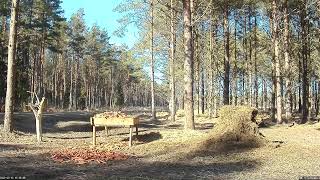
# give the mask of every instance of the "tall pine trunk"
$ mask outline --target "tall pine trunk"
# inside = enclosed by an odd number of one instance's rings
[[[284,48],[285,72],[285,85],[286,89],[285,98],[285,111],[286,119],[290,119],[291,117],[291,81],[290,77],[291,73],[290,71],[291,67],[290,67],[289,50],[289,23],[288,0],[285,0],[284,7]]]
[[[151,0],[150,8],[151,12],[151,42],[150,46],[151,50],[151,60],[150,64],[151,68],[151,103],[152,119],[155,120],[156,118],[155,100],[155,86],[154,69],[154,4],[153,0]]]
[[[234,35],[234,44],[235,42],[234,49],[235,47],[234,54],[234,65],[233,72],[232,89],[232,105],[237,105],[237,100],[238,96],[237,98],[238,86],[238,75],[237,58],[237,17],[235,14],[235,18]]]
[[[215,117],[217,116],[217,92],[216,94],[217,89],[216,84],[217,84],[216,79],[216,69],[217,69],[216,65],[215,52],[216,46],[216,42],[215,38],[216,34],[215,32],[217,28],[216,29],[217,24],[215,19],[214,17],[213,4],[212,2],[211,15],[210,35],[210,71],[209,69],[210,77],[210,86],[209,105],[209,116],[212,117],[212,116]]]
[[[273,24],[273,25],[274,53],[275,71],[276,87],[276,104],[277,114],[276,119],[277,117],[277,123],[282,123],[282,99],[281,90],[280,67],[279,48],[279,43],[278,36],[279,38],[278,23],[278,19],[277,0],[273,0],[272,3]]]
[[[74,70],[73,65],[73,63],[70,61],[69,65],[71,70],[70,73],[70,82],[69,97],[69,109],[70,111],[73,107],[73,68]]]
[[[257,31],[258,27],[257,20],[257,13],[255,13],[254,26],[254,47],[255,51],[254,52],[254,97],[255,107],[257,108],[259,107],[259,103],[258,99],[259,95],[259,90],[258,73],[257,61],[258,51],[258,42]]]
[[[171,0],[171,5],[170,28],[170,34],[171,38],[170,45],[170,92],[171,90],[170,97],[170,106],[169,104],[170,112],[170,117],[171,121],[175,121],[176,107],[175,98],[176,100],[176,95],[175,74],[175,61],[176,41],[175,22],[175,14],[174,7],[175,0]]]
[[[307,54],[308,48],[307,28],[306,11],[306,0],[304,2],[304,6],[302,7],[300,20],[301,22],[301,27],[302,33],[301,37],[302,41],[302,50],[301,54],[302,58],[302,109],[302,118],[301,123],[306,123],[308,119],[309,109],[308,110],[309,98],[308,100],[309,94],[309,88],[308,69],[308,52]]]
[[[205,81],[204,77],[205,79],[204,75],[205,71],[204,73],[204,69],[201,65],[201,75],[200,79],[201,77],[200,84],[200,100],[201,110],[201,114],[204,114],[205,110]]]
[[[11,132],[13,129],[13,121],[14,101],[15,99],[14,94],[14,90],[13,90],[15,82],[15,58],[16,54],[17,32],[17,20],[18,14],[19,0],[12,0],[11,12],[10,27],[9,37],[8,54],[8,61],[7,82],[7,86],[6,93],[5,106],[4,127],[4,131],[7,132]]]
[[[224,55],[224,78],[223,82],[224,86],[223,91],[223,103],[224,105],[228,105],[230,102],[229,103],[230,95],[230,63],[229,38],[229,22],[228,18],[229,14],[228,9],[228,5],[225,5],[224,10],[224,19],[223,23],[224,31],[224,46],[225,50]]]
[[[192,32],[191,15],[191,11],[190,0],[183,0],[183,7],[184,29],[184,47],[185,53],[184,72],[185,70],[184,77],[184,83],[185,81],[184,90],[184,100],[185,122],[185,128],[188,129],[194,129],[194,104],[193,106],[194,101],[193,96],[193,83],[194,79],[193,64],[194,64],[193,55],[194,52],[192,44]]]

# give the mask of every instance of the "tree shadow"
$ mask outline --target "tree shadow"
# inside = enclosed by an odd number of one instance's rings
[[[1,142],[0,146],[0,150],[1,152],[8,151],[12,151],[27,150],[33,150],[37,149],[36,147],[32,147],[26,144],[2,144]]]
[[[241,161],[221,162],[213,162],[209,163],[195,162],[169,162],[138,162],[135,166],[139,168],[129,167],[120,168],[113,171],[107,171],[109,175],[112,175],[111,178],[119,179],[120,178],[134,178],[157,179],[202,179],[204,178],[209,179],[213,179],[220,178],[225,179],[233,173],[237,173],[250,170],[256,168],[260,163],[254,160],[239,160]]]
[[[43,118],[43,133],[53,133],[70,131],[79,132],[87,132],[91,130],[89,120],[92,114],[91,113],[81,112],[60,112],[58,113],[44,113]],[[27,133],[35,134],[35,119],[33,114],[31,113],[15,113],[14,116],[15,119],[14,124],[15,130]],[[64,126],[59,127],[58,124],[62,124]]]
[[[69,168],[63,164],[57,164],[52,161],[49,154],[45,153],[46,154],[40,154],[23,156],[13,157],[8,157],[0,158],[0,171],[1,177],[17,178],[20,177],[26,179],[33,179],[37,180],[48,179],[63,179],[64,176],[68,174],[77,174],[77,172],[73,172],[76,168],[75,164],[73,168]]]
[[[252,170],[261,164],[257,160],[250,159],[234,160],[228,159],[225,161],[210,160],[210,161],[185,162],[166,162],[158,161],[152,162],[130,157],[128,160],[116,161],[110,161],[105,164],[91,163],[82,165],[78,165],[71,163],[56,163],[50,159],[50,154],[36,154],[22,157],[10,157],[0,158],[0,172],[1,176],[12,177],[26,177],[26,179],[108,179],[131,179],[135,178],[154,179],[201,179],[205,178],[212,179],[221,178],[223,179],[235,177],[237,173]]]
[[[62,137],[50,136],[46,136],[46,138],[51,139],[67,139],[65,140],[70,139],[88,139],[93,137],[91,136],[83,136],[79,137],[81,136],[73,137]],[[99,137],[101,136],[97,136],[95,137]]]
[[[136,136],[135,134],[133,137],[134,141],[135,139],[135,144],[143,144],[152,142],[157,140],[162,139],[162,135],[158,132],[152,132],[148,133]],[[129,137],[125,138],[121,141],[128,141],[129,139]]]
[[[170,125],[166,125],[165,128],[170,129],[183,129],[183,125],[181,124],[168,124]]]
[[[214,125],[214,123],[196,123],[195,126],[197,127],[194,127],[198,130],[208,130],[213,129]]]

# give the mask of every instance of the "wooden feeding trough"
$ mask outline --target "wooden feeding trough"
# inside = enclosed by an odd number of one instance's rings
[[[92,141],[93,145],[96,145],[96,127],[105,127],[108,134],[108,127],[128,127],[129,129],[129,145],[131,148],[132,144],[132,133],[134,126],[136,129],[136,137],[138,134],[138,128],[139,120],[139,116],[135,117],[123,116],[115,117],[117,116],[96,116],[90,118],[90,122],[93,128],[93,139]]]

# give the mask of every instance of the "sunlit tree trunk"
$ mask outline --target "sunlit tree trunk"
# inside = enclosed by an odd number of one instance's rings
[[[306,123],[308,119],[309,109],[308,110],[309,98],[309,87],[308,68],[308,41],[307,27],[306,12],[307,4],[306,6],[307,1],[305,0],[304,0],[304,4],[300,13],[301,13],[301,18],[300,16],[302,35],[301,33],[302,45],[302,54],[301,52],[302,60],[302,118],[301,123]]]
[[[238,80],[238,75],[237,58],[237,18],[235,14],[235,18],[234,35],[234,41],[235,39],[234,44],[235,42],[234,49],[235,47],[234,52],[234,65],[233,72],[232,89],[232,105],[237,105],[237,100],[238,96],[237,98]]]
[[[188,129],[194,129],[194,116],[193,97],[193,83],[194,79],[193,66],[194,62],[193,61],[193,55],[194,51],[192,45],[192,30],[191,17],[191,13],[190,0],[183,0],[183,7],[184,29],[184,47],[185,51],[184,76],[184,83],[185,81],[184,90],[184,100],[185,122],[185,128]]]
[[[201,110],[201,114],[204,114],[205,110],[205,87],[204,72],[205,74],[203,66],[201,66],[201,75],[200,79],[201,77],[200,84],[200,100]]]
[[[278,36],[279,38],[278,23],[277,0],[273,0],[272,5],[273,24],[274,51],[275,65],[276,86],[276,100],[277,118],[277,123],[282,123],[282,102],[281,89],[280,68],[279,48],[279,43]]]
[[[268,97],[268,93],[267,95],[268,90],[267,87],[267,83],[265,79],[263,79],[263,102],[262,106],[265,111],[267,110],[267,109],[268,100],[267,102]]]
[[[209,46],[210,54],[210,68],[209,72],[210,76],[210,86],[209,105],[209,116],[212,117],[212,116],[215,117],[217,116],[217,95],[216,90],[217,92],[217,87],[216,87],[218,83],[216,81],[216,68],[217,70],[216,64],[216,60],[215,56],[216,50],[215,52],[216,46],[216,40],[215,38],[216,34],[217,24],[216,20],[214,16],[213,6],[213,2],[212,4],[211,13],[210,32],[210,44],[209,42],[210,48]]]
[[[171,0],[170,6],[171,4],[170,27],[170,51],[170,92],[171,90],[170,97],[170,103],[169,108],[170,106],[170,117],[171,121],[175,121],[176,107],[176,92],[175,72],[175,61],[176,55],[175,57],[176,47],[176,28],[175,21],[176,17],[175,16],[175,12],[174,8],[175,0]]]
[[[196,99],[197,107],[196,105],[197,110],[197,114],[200,114],[200,58],[199,37],[200,35],[196,33],[195,26],[193,26],[194,38],[194,42],[193,40],[194,46],[194,55],[195,63],[196,63],[194,68],[195,70],[196,76],[195,74],[195,79],[196,95]]]
[[[150,64],[151,68],[151,103],[152,119],[156,119],[155,99],[155,86],[154,69],[154,4],[153,0],[151,0],[150,6],[151,16],[151,47],[150,45],[151,51],[151,60]]]
[[[69,65],[71,70],[70,73],[70,82],[69,97],[69,109],[70,111],[73,107],[73,68],[74,70],[73,66],[73,62],[71,62],[71,59]]]
[[[274,35],[274,30],[273,28],[274,24],[273,15],[271,12],[270,19],[270,29],[272,36],[272,45],[271,49],[272,55],[272,65],[271,69],[272,79],[271,99],[270,103],[271,111],[271,118],[274,123],[276,120],[276,92],[275,94],[276,88],[276,83],[275,68],[275,64],[274,41],[275,40]]]
[[[259,106],[258,96],[259,97],[258,75],[257,59],[258,53],[258,44],[257,31],[258,27],[257,20],[257,15],[255,12],[254,27],[254,50],[255,48],[254,55],[254,99],[255,107],[258,108]]]
[[[228,105],[230,102],[229,103],[230,95],[230,63],[229,38],[229,22],[228,18],[229,14],[228,5],[226,4],[224,8],[224,18],[223,22],[224,32],[224,54],[224,76],[223,85],[224,83],[223,92],[223,103],[224,105]]]
[[[7,132],[11,132],[13,129],[13,120],[14,102],[15,98],[14,94],[15,74],[15,58],[16,54],[17,32],[17,21],[19,4],[19,0],[12,0],[11,12],[10,27],[9,37],[8,54],[8,59],[7,82],[6,97],[5,102],[5,106],[4,127],[4,131]]]
[[[247,41],[246,37],[247,33],[247,18],[245,14],[244,16],[244,20],[242,25],[243,27],[243,33],[242,44],[244,51],[243,49],[244,57],[243,67],[242,82],[242,102],[244,105],[248,105],[249,92],[248,91],[248,75],[247,77],[248,69],[248,64],[247,47]]]
[[[289,50],[289,23],[288,0],[285,0],[284,7],[284,48],[285,72],[285,85],[286,89],[285,98],[285,107],[286,119],[290,119],[291,117],[291,107],[290,109],[291,101],[291,81],[290,77],[291,73],[290,71],[291,67],[290,67]]]
[[[247,84],[248,90],[248,96],[249,94],[248,100],[249,100],[248,104],[251,106],[253,106],[253,102],[252,83],[252,67],[253,69],[252,60],[252,54],[253,50],[251,33],[253,28],[252,27],[252,7],[249,7],[249,16],[248,20],[249,36],[249,55],[248,55],[249,57],[247,65],[248,81],[248,86]]]

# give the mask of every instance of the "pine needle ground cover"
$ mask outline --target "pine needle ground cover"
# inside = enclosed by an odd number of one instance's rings
[[[106,163],[107,161],[114,160],[124,160],[128,159],[128,156],[122,153],[115,152],[101,151],[93,149],[64,149],[62,150],[56,151],[52,153],[51,152],[51,157],[54,161],[62,163],[67,162],[72,162],[76,164],[84,164],[92,162],[102,163]]]

